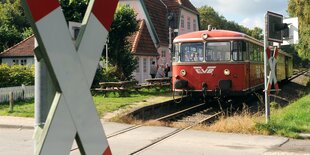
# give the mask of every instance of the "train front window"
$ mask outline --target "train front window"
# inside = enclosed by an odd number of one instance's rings
[[[182,43],[181,46],[180,57],[180,61],[183,62],[199,62],[203,61],[203,48],[204,44],[202,43]]]
[[[172,54],[173,56],[172,61],[174,62],[178,62],[179,60],[179,43],[175,43],[177,44],[174,44],[173,52],[174,51]]]
[[[207,42],[206,45],[206,61],[230,61],[230,42]]]

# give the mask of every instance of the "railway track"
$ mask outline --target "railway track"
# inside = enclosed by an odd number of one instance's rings
[[[213,108],[207,108],[207,104],[203,103],[197,105],[195,105],[191,107],[172,113],[156,119],[152,119],[152,121],[157,121],[174,122],[183,121],[187,119],[187,120],[191,120],[191,122],[187,127],[183,128],[176,129],[174,132],[168,134],[161,138],[156,140],[152,143],[132,153],[134,154],[146,149],[151,146],[155,144],[181,132],[189,129],[199,124],[201,124],[209,120],[214,118],[220,114],[222,113],[220,112],[214,112],[211,114],[207,115],[206,112],[211,110]],[[128,132],[134,130],[138,128],[143,127],[143,124],[139,124],[141,125],[136,125],[120,130],[108,135],[107,136],[108,139]],[[202,116],[203,112],[205,117],[201,117],[200,119],[196,118],[197,119],[188,119],[191,117],[198,116],[198,115]],[[75,149],[71,149],[71,151],[77,150],[79,148],[73,148]],[[195,121],[192,120],[197,120]]]
[[[309,71],[307,70],[304,70],[294,73],[292,77],[288,78],[288,81],[290,81],[302,75],[307,73]]]
[[[173,113],[170,114],[153,120],[156,121],[166,121],[174,119],[180,117],[184,116],[189,113],[196,111],[200,110],[198,109],[201,108],[202,108],[207,105],[204,103],[200,104],[199,104],[183,110]],[[134,125],[136,126],[129,127],[119,131],[113,133],[109,135],[107,135],[107,137],[108,139],[116,136],[130,131],[141,127],[144,125]]]
[[[212,108],[207,108],[207,105],[204,103],[202,103],[180,111],[170,114],[153,120],[158,121],[162,121],[174,123],[181,123],[183,124],[183,128],[178,128],[172,132],[165,135],[155,140],[151,143],[132,152],[130,155],[138,154],[139,153],[146,150],[151,147],[167,139],[177,135],[196,126],[200,124],[205,124],[206,122],[209,124],[217,117],[223,112],[215,112]],[[114,137],[116,136],[133,130],[143,126],[144,125],[136,125],[131,127],[130,127],[117,132],[111,134],[106,137],[110,138]]]
[[[189,125],[185,128],[179,128],[172,132],[167,134],[162,137],[157,139],[151,143],[131,153],[130,154],[130,155],[134,155],[142,152],[150,148],[158,143],[159,143],[167,139],[177,135],[196,126],[203,123],[209,121],[207,120],[213,119],[221,114],[223,112],[216,112],[218,113],[214,113],[207,116],[207,115],[205,115],[206,117],[203,118],[195,121],[195,122],[190,125]]]

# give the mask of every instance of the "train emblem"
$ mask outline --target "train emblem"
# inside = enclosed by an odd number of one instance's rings
[[[195,66],[193,67],[198,74],[212,74],[214,71],[216,67],[217,66],[209,66],[205,69],[204,69],[200,66]]]

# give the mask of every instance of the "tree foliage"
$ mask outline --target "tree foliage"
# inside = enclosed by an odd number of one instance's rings
[[[64,15],[67,21],[82,22],[85,12],[86,11],[89,0],[60,0],[60,3],[62,7]]]
[[[112,70],[107,71],[98,69],[95,80],[94,81],[103,80],[107,81],[111,78],[115,80],[112,76],[116,76],[118,80],[129,80],[132,78],[132,74],[135,69],[137,65],[137,61],[131,53],[131,46],[127,39],[132,34],[137,31],[137,26],[136,15],[133,9],[127,6],[119,5],[116,11],[109,35],[109,41],[108,45],[109,49],[109,59],[110,65],[116,68]],[[65,16],[67,21],[81,22],[86,11],[89,0],[60,0],[61,5]],[[107,77],[107,79],[102,79],[99,77]],[[103,54],[104,59],[106,54]]]
[[[296,46],[299,56],[305,60],[306,61],[310,60],[310,1],[308,0],[289,0],[288,8],[288,12],[291,17],[298,17],[299,27],[299,42],[297,46]]]
[[[5,87],[19,86],[23,84],[26,85],[34,85],[34,67],[32,66],[33,67],[18,65],[9,66],[5,64],[4,65],[0,65],[0,88]]]
[[[112,24],[111,29],[109,33],[109,44],[108,42],[109,50],[109,61],[114,67],[115,65],[117,69],[117,76],[119,80],[130,80],[132,77],[132,73],[136,68],[137,64],[137,60],[135,58],[131,53],[131,46],[129,42],[128,41],[128,37],[137,31],[138,24],[136,19],[136,15],[133,9],[128,6],[120,5],[119,5],[114,16],[114,20]],[[105,57],[105,55],[102,56]]]
[[[212,7],[206,5],[199,8],[198,9],[198,10],[200,14],[200,20],[201,28],[203,29],[207,29],[208,27],[208,25],[212,25],[212,27],[214,27],[218,29],[222,29],[235,31],[242,32],[251,36],[259,40],[262,40],[263,38],[262,33],[262,29],[255,27],[254,29],[250,29],[238,24],[233,21],[228,21],[225,17],[221,15],[212,8]]]
[[[24,14],[23,10],[21,6],[20,0],[18,0],[12,1],[8,0],[4,3],[0,3],[0,52],[1,52],[5,49],[10,47],[32,34],[29,23],[24,16]]]

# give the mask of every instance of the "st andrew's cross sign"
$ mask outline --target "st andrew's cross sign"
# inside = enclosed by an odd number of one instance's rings
[[[107,139],[94,106],[90,90],[100,56],[107,38],[108,33],[118,1],[116,0],[90,0],[82,25],[77,44],[73,44],[61,7],[58,0],[22,0],[23,6],[26,14],[31,21],[31,25],[39,45],[39,53],[35,53],[37,57],[41,57],[45,60],[48,70],[52,77],[54,86],[56,87],[57,92],[54,98],[52,106],[47,119],[41,136],[35,154],[49,155],[61,155],[70,154],[70,149],[75,138],[78,143],[79,148],[82,154],[97,155],[110,155],[111,151],[108,144]]]
[[[268,95],[270,95],[270,93],[272,85],[274,85],[277,95],[279,92],[279,86],[277,82],[276,73],[276,66],[278,54],[278,49],[276,46],[273,51],[274,52],[271,51],[269,47],[267,48],[266,49],[266,53],[268,60],[270,68],[269,77],[267,84],[268,84],[267,89]]]

